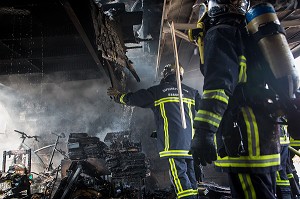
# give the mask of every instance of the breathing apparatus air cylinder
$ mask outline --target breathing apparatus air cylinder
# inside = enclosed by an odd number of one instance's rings
[[[294,58],[292,53],[289,48],[287,40],[285,36],[285,31],[280,24],[279,20],[274,9],[272,5],[268,3],[260,3],[250,8],[246,15],[247,24],[247,28],[249,32],[253,36],[259,47],[264,58],[268,64],[277,82],[283,83],[288,86],[280,89],[290,98],[293,98],[295,90],[299,87],[299,76],[295,67],[294,62]]]

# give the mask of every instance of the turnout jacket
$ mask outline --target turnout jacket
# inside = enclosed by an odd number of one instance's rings
[[[253,49],[249,50],[250,54],[245,50],[244,45],[245,38],[240,29],[236,26],[224,24],[220,24],[209,29],[204,39],[204,64],[201,69],[204,76],[203,94],[199,105],[199,109],[196,115],[194,123],[194,127],[203,131],[216,133],[217,150],[218,154],[217,159],[214,163],[220,170],[229,172],[242,173],[246,172],[253,173],[263,173],[276,171],[279,167],[280,161],[279,148],[279,134],[274,132],[275,122],[270,116],[271,115],[265,108],[264,104],[266,99],[264,95],[266,92],[263,81],[264,74],[250,60],[257,60],[257,56],[252,59]]]
[[[180,85],[182,86],[183,102],[187,128],[185,130],[182,126],[178,93],[175,75],[171,75],[171,77],[169,76],[166,82],[161,82],[159,85],[153,86],[147,89],[142,89],[135,92],[130,92],[119,96],[116,100],[118,102],[126,105],[135,106],[143,108],[149,108],[153,111],[157,128],[157,145],[160,157],[171,157],[192,158],[191,154],[188,154],[194,131],[193,130],[193,120],[198,103],[200,99],[200,95],[197,90],[191,88],[184,84]]]

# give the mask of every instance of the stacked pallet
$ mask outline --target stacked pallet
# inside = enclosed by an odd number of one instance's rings
[[[97,137],[91,137],[86,133],[71,133],[68,140],[68,155],[71,160],[81,160],[89,158],[105,158],[105,149],[108,146]]]

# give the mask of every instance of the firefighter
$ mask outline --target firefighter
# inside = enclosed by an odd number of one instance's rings
[[[300,198],[300,190],[299,179],[296,168],[295,168],[293,160],[295,153],[292,151],[290,151],[289,161],[288,164],[290,173],[288,177],[289,177],[290,182],[292,190],[293,197],[296,198],[296,197]],[[299,150],[300,148],[300,136],[298,135],[291,136],[290,134],[290,146],[297,150]],[[300,89],[296,91],[295,96],[296,94],[296,99],[300,100]],[[295,129],[296,132],[299,132],[299,130]],[[288,131],[289,133],[289,129],[288,127]],[[294,122],[296,122],[295,120]]]
[[[203,95],[194,122],[195,134],[191,144],[191,152],[195,160],[204,166],[213,162],[218,170],[228,173],[231,192],[233,198],[276,198],[276,173],[280,165],[280,153],[279,134],[274,132],[274,128],[277,118],[272,116],[276,110],[277,103],[277,93],[266,84],[266,79],[269,75],[270,68],[262,67],[266,65],[261,52],[255,49],[260,49],[246,29],[245,18],[249,5],[248,0],[236,1],[226,1],[208,0],[208,19],[205,25],[206,33],[204,37],[204,64],[199,66],[204,76]],[[267,24],[273,26],[272,22]],[[262,12],[255,12],[256,15]],[[278,48],[268,50],[278,50]],[[265,35],[256,35],[257,37]]]
[[[294,164],[293,159],[295,155],[296,154],[292,151],[290,151],[289,154],[288,165],[287,163],[288,171],[288,178],[290,182],[291,190],[292,194],[292,198],[300,198],[300,197],[299,178],[295,167]],[[298,139],[293,139],[290,135],[290,146],[297,150],[299,150],[300,146],[300,140]]]
[[[116,102],[131,106],[135,106],[145,108],[151,108],[155,117],[157,128],[157,145],[160,157],[168,159],[169,165],[170,177],[178,198],[182,198],[186,199],[191,198],[197,198],[198,191],[197,188],[197,182],[195,176],[192,155],[188,154],[193,134],[193,119],[198,106],[197,105],[201,97],[198,91],[183,84],[182,85],[183,103],[187,129],[182,127],[179,102],[179,96],[176,81],[175,64],[167,64],[162,73],[163,77],[159,85],[153,86],[147,89],[142,89],[135,92],[121,93],[117,90],[113,88],[109,88],[107,92],[108,96],[113,96]],[[180,76],[182,79],[183,69],[180,65]]]
[[[289,151],[288,147],[290,142],[289,137],[287,131],[287,126],[282,124],[286,120],[282,118],[278,119],[279,124],[277,124],[276,129],[279,132],[280,136],[280,144],[281,148],[280,155],[280,168],[276,173],[276,194],[278,199],[290,199],[292,198],[291,187],[290,183],[289,178],[290,175],[288,166],[289,156]]]
[[[299,187],[299,178],[295,167],[293,163],[293,158],[295,157],[295,153],[294,152],[290,152],[290,157],[289,157],[290,159],[291,167],[293,175],[293,176],[295,179]],[[299,150],[300,148],[300,139],[294,139],[294,138],[290,136],[290,146],[297,150]]]

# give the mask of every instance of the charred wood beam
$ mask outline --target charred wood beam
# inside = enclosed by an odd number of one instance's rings
[[[103,70],[101,63],[101,62],[87,35],[87,34],[81,24],[77,16],[69,2],[70,1],[65,0],[61,0],[61,2],[65,9],[70,19],[73,23],[78,32],[83,40],[90,53],[98,67],[101,71]]]
[[[122,91],[125,89],[123,88],[122,87],[115,75],[113,68],[108,60],[105,60],[106,64],[105,65],[107,69],[108,76],[109,76],[112,87]]]

